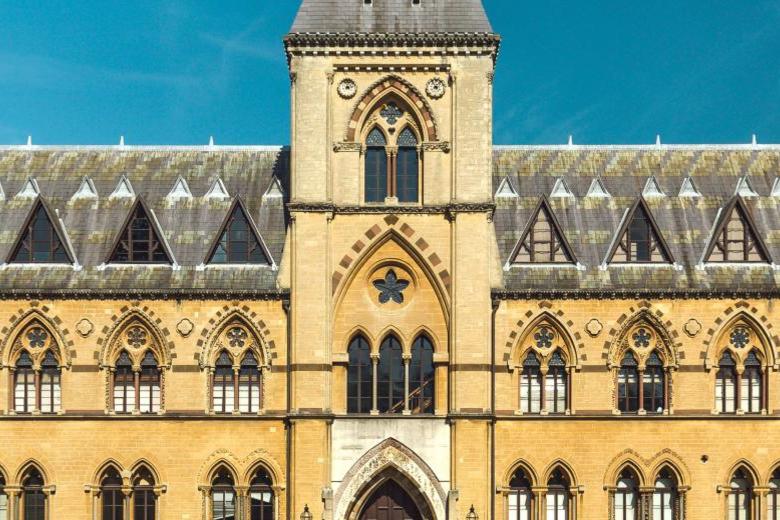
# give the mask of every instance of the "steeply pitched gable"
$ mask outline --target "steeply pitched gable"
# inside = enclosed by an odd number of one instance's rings
[[[127,263],[172,264],[172,255],[168,251],[158,224],[142,199],[138,198],[134,204],[114,243],[108,261],[110,263]]]
[[[57,223],[56,216],[52,214],[45,202],[39,197],[34,204],[12,249],[7,263],[73,263],[73,259]]]
[[[616,240],[608,256],[608,263],[616,262],[621,263],[673,263],[673,257],[660,231],[644,198],[639,198],[625,216],[616,236]]]
[[[771,259],[768,250],[756,228],[755,224],[741,196],[735,196],[721,212],[715,226],[710,242],[704,256],[706,262],[739,262],[770,263]]]
[[[212,264],[249,264],[268,265],[272,264],[271,255],[245,206],[240,197],[235,199],[221,227],[216,240],[210,250],[207,263]]]
[[[570,246],[546,198],[542,197],[540,200],[510,258],[511,263],[529,264],[534,263],[574,263],[575,259]]]

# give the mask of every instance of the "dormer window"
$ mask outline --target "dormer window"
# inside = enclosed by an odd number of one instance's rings
[[[414,203],[419,201],[420,185],[420,157],[419,148],[420,140],[416,124],[411,114],[400,101],[390,100],[378,105],[370,118],[365,139],[364,186],[365,202],[370,203]]]

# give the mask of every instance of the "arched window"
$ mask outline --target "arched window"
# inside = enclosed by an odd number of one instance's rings
[[[753,481],[748,472],[743,468],[739,468],[732,476],[729,487],[728,502],[728,520],[752,520],[753,489]]]
[[[8,496],[5,490],[6,483],[4,475],[0,474],[0,520],[8,520]]]
[[[746,413],[760,413],[762,409],[762,364],[758,357],[756,350],[752,350],[745,359],[744,364],[744,370],[741,377],[740,392],[740,402],[742,411]]]
[[[772,474],[769,481],[769,490],[767,498],[768,503],[767,508],[768,506],[767,520],[780,520],[780,468],[776,468]]]
[[[349,361],[347,379],[347,409],[348,413],[370,413],[372,406],[372,364],[370,356],[370,348],[368,343],[363,336],[356,336],[350,343],[348,351]]]
[[[60,411],[61,401],[61,376],[59,364],[57,359],[52,351],[48,349],[41,364],[41,402],[40,411],[43,413],[56,413]]]
[[[21,520],[47,520],[47,500],[44,491],[44,479],[40,472],[35,468],[30,468],[22,479]]]
[[[225,468],[220,468],[212,480],[211,496],[212,502],[212,516],[213,520],[236,520],[236,495],[234,487],[234,480],[232,474]]]
[[[151,351],[147,351],[144,356],[141,362],[141,366],[139,386],[139,409],[141,413],[157,413],[160,408],[160,371],[154,355]]]
[[[670,469],[665,467],[658,474],[655,481],[652,502],[652,520],[679,520],[678,513],[678,485],[677,480],[674,474]]]
[[[396,170],[396,182],[397,186],[396,193],[399,202],[415,202],[418,200],[419,182],[419,173],[418,141],[413,131],[408,126],[399,134],[397,142],[398,146]]]
[[[522,468],[518,468],[513,474],[509,484],[510,490],[508,496],[508,520],[533,520],[534,498],[532,490],[532,484],[526,473]]]
[[[736,409],[736,395],[737,379],[736,364],[730,352],[725,351],[721,357],[719,363],[719,369],[716,374],[716,384],[715,388],[716,398],[716,408],[721,413],[735,413]]]
[[[213,410],[217,413],[232,413],[234,409],[235,390],[234,383],[234,373],[232,361],[227,351],[222,351],[217,360],[214,371],[213,382]]]
[[[115,365],[114,382],[114,411],[117,413],[130,413],[134,411],[135,401],[135,391],[134,376],[132,362],[129,355],[126,351],[122,351],[119,356]]]
[[[546,520],[569,520],[570,516],[570,490],[571,484],[565,472],[559,468],[554,470],[549,479],[547,484],[548,488],[546,496]]]
[[[552,355],[548,363],[548,370],[545,376],[545,403],[547,412],[553,414],[562,414],[566,412],[567,408],[567,380],[566,364],[560,350],[556,350]]]
[[[125,496],[122,490],[123,482],[121,475],[115,468],[112,467],[106,470],[101,480],[100,488],[102,507],[102,520],[124,520],[124,504]]]
[[[618,375],[618,409],[624,413],[634,413],[638,412],[639,406],[639,387],[638,364],[632,352],[627,351],[622,359]]]
[[[521,402],[521,409],[523,413],[539,413],[541,409],[541,381],[540,362],[536,352],[529,351],[523,363],[521,378],[520,398]]]
[[[395,413],[403,411],[405,400],[404,384],[405,372],[401,345],[396,337],[391,335],[386,338],[382,343],[379,356],[377,390],[378,396],[378,412],[383,413]]]
[[[14,380],[14,408],[17,413],[31,413],[34,411],[36,402],[36,392],[32,359],[27,351],[22,351],[15,365]]]
[[[133,490],[133,520],[156,520],[157,496],[155,492],[155,481],[154,477],[147,467],[141,467],[134,473],[132,482]]]
[[[435,390],[433,356],[433,345],[425,335],[421,335],[415,341],[412,348],[412,353],[410,369],[409,400],[409,407],[412,413],[434,413],[434,402]]]
[[[366,142],[365,169],[365,198],[366,202],[384,202],[385,198],[389,196],[388,179],[388,159],[386,151],[387,141],[382,131],[378,128],[374,128],[368,135]]]
[[[643,374],[643,409],[648,413],[663,413],[665,406],[665,380],[664,365],[658,353],[655,349],[648,357]]]
[[[616,488],[614,495],[614,507],[613,516],[615,520],[638,520],[638,511],[639,507],[638,498],[638,479],[635,473],[630,469],[626,468],[619,475]]]
[[[239,410],[243,413],[256,413],[260,410],[261,388],[260,372],[257,360],[252,352],[248,351],[245,355],[241,363],[239,374]]]
[[[261,468],[257,470],[250,483],[250,487],[249,491],[250,497],[250,520],[274,520],[275,497],[270,476],[266,470]]]

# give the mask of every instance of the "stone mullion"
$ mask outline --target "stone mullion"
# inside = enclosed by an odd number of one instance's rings
[[[140,414],[140,367],[134,367],[133,370],[134,397],[133,407],[132,414],[136,415]]]
[[[639,509],[637,517],[642,520],[651,520],[652,506],[653,488],[639,488]]]
[[[734,396],[735,394],[735,414],[741,415],[745,413],[742,407],[742,399],[741,390],[742,378],[744,367],[738,367],[736,371],[736,380]]]
[[[22,490],[18,487],[13,487],[9,486],[4,488],[4,492],[8,495],[8,509],[7,513],[10,520],[16,520],[18,517],[19,498]]]
[[[540,415],[546,415],[550,412],[547,410],[546,387],[546,376],[547,378],[548,367],[542,367],[539,372],[540,376],[540,394]]]
[[[410,404],[410,357],[404,356],[403,360],[404,366],[404,404],[403,415],[411,415]]]
[[[761,366],[761,374],[762,376],[761,385],[760,408],[761,414],[767,414],[769,406],[768,405],[768,384],[769,366]]]
[[[373,415],[378,415],[378,370],[379,356],[373,354],[371,355],[372,367],[372,408],[370,413]]]
[[[34,384],[35,392],[34,407],[32,413],[36,415],[41,413],[41,368],[34,368]]]
[[[637,372],[638,376],[638,407],[637,412],[640,416],[646,414],[646,410],[644,408],[644,378],[645,370],[640,368]]]
[[[608,493],[608,511],[607,520],[615,520],[615,487],[609,487],[605,486],[605,489]]]
[[[9,402],[8,409],[12,414],[16,412],[15,402],[15,394],[16,372],[16,368],[10,365],[9,370],[8,390]]]
[[[571,366],[566,367],[566,386],[565,384],[566,392],[566,403],[565,414],[569,415],[573,413],[573,407],[572,384],[572,376],[573,370]]]
[[[546,510],[546,495],[548,488],[545,486],[532,486],[531,490],[532,492],[532,505],[529,518],[532,520],[542,520],[545,518]]]
[[[671,394],[670,390],[671,386],[671,371],[668,366],[664,368],[664,402],[663,413],[667,415],[671,413]]]
[[[239,380],[240,366],[233,366],[233,409],[232,414],[240,414],[239,403]]]

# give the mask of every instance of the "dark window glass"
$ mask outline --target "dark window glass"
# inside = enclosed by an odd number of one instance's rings
[[[719,362],[719,369],[716,375],[716,407],[720,413],[736,413],[736,403],[737,377],[736,364],[730,353],[727,351],[723,353]]]
[[[539,413],[541,410],[541,387],[542,383],[539,358],[533,351],[529,351],[523,363],[523,368],[521,376],[521,386],[520,391],[521,411],[524,413]]]
[[[372,406],[372,365],[370,355],[370,349],[367,341],[361,336],[357,336],[351,341],[348,351],[349,361],[348,370],[347,393],[347,409],[348,413],[370,413]]]
[[[122,479],[116,469],[112,468],[105,473],[101,483],[102,520],[124,520],[124,494],[122,491]]]
[[[274,520],[275,497],[272,487],[272,483],[269,473],[263,469],[257,471],[250,484],[250,520]]]
[[[613,261],[622,262],[668,262],[669,258],[661,245],[660,238],[652,227],[651,218],[642,204],[636,207],[625,232],[620,241],[613,257]]]
[[[243,413],[256,413],[260,410],[261,390],[261,375],[257,360],[252,352],[247,352],[241,363],[239,374],[239,411]]]
[[[638,479],[631,469],[624,469],[619,476],[614,497],[614,507],[613,516],[615,520],[638,520],[640,507],[638,492]]]
[[[41,473],[35,469],[31,469],[22,481],[22,488],[23,520],[46,520],[46,496],[43,491],[44,482]]]
[[[648,413],[662,413],[665,406],[665,375],[663,363],[656,351],[653,351],[648,358],[643,376],[643,400],[644,398],[643,409]]]
[[[397,169],[397,187],[396,192],[399,202],[418,202],[419,175],[419,160],[417,146],[417,139],[413,132],[408,128],[401,132],[398,138]]]
[[[366,202],[383,202],[388,195],[388,170],[386,146],[386,139],[380,130],[376,128],[369,133],[367,140],[367,147],[365,155],[365,198]]]
[[[652,520],[678,520],[677,512],[678,510],[677,503],[678,499],[677,488],[677,482],[673,472],[671,472],[668,468],[664,468],[656,478],[652,500]]]
[[[114,382],[114,411],[117,413],[130,413],[134,410],[135,404],[135,395],[134,374],[131,359],[126,351],[122,351],[115,365]]]
[[[215,366],[213,381],[213,408],[215,413],[232,413],[234,409],[234,372],[231,359],[229,355],[226,351],[222,351]]]
[[[780,467],[773,472],[769,482],[768,505],[768,520],[780,520]]]
[[[400,342],[393,336],[389,336],[382,342],[378,367],[378,382],[377,386],[378,396],[378,410],[382,413],[398,413],[403,411],[405,398],[404,393],[404,366]]]
[[[133,496],[134,520],[156,520],[156,495],[154,491],[155,480],[150,471],[146,468],[141,468],[136,473],[133,480]]]
[[[730,488],[728,498],[728,520],[751,520],[752,516],[753,502],[753,482],[748,472],[741,467],[734,474],[730,482]]]
[[[41,367],[41,396],[40,411],[43,413],[56,413],[60,411],[61,395],[61,374],[58,361],[53,352],[50,349],[45,355]]]
[[[541,515],[548,520],[569,520],[569,508],[570,494],[569,490],[570,486],[569,480],[565,473],[559,468],[553,471],[548,482],[548,488],[546,496],[546,515]]]
[[[159,413],[161,396],[160,395],[160,373],[158,365],[153,353],[147,350],[141,362],[139,397],[139,409],[141,413]]]
[[[269,260],[241,205],[237,203],[224,227],[219,241],[210,261],[212,263],[269,264]]]
[[[618,408],[621,412],[628,413],[633,413],[638,411],[639,407],[639,395],[638,366],[634,355],[630,352],[626,352],[623,358],[618,374]]]
[[[412,348],[412,354],[410,367],[409,402],[409,406],[412,413],[434,413],[435,385],[434,387],[435,372],[433,362],[433,346],[429,339],[425,336],[420,336],[415,341]]]
[[[110,258],[112,263],[171,263],[149,217],[141,204],[137,204],[129,221],[119,238],[118,242]]]
[[[740,402],[743,413],[760,413],[762,408],[762,369],[761,362],[758,357],[757,351],[752,350],[745,359],[744,366],[744,370],[741,378],[740,393]]]
[[[219,470],[212,483],[212,516],[213,520],[236,520],[236,501],[233,477],[225,468]]]
[[[556,350],[551,357],[548,366],[548,371],[545,378],[545,398],[546,410],[552,414],[560,414],[565,413],[567,406],[567,378],[566,365],[560,350]]]
[[[32,359],[26,351],[23,351],[16,362],[16,369],[14,373],[14,408],[17,413],[31,413],[34,411],[36,402],[36,392]]]
[[[11,263],[68,263],[69,261],[67,253],[60,238],[51,221],[42,203],[39,202],[16,250],[12,256]]]
[[[510,520],[530,520],[533,509],[534,496],[532,490],[532,483],[526,474],[523,469],[518,469],[512,476],[509,486],[510,490],[508,496],[508,511]]]

